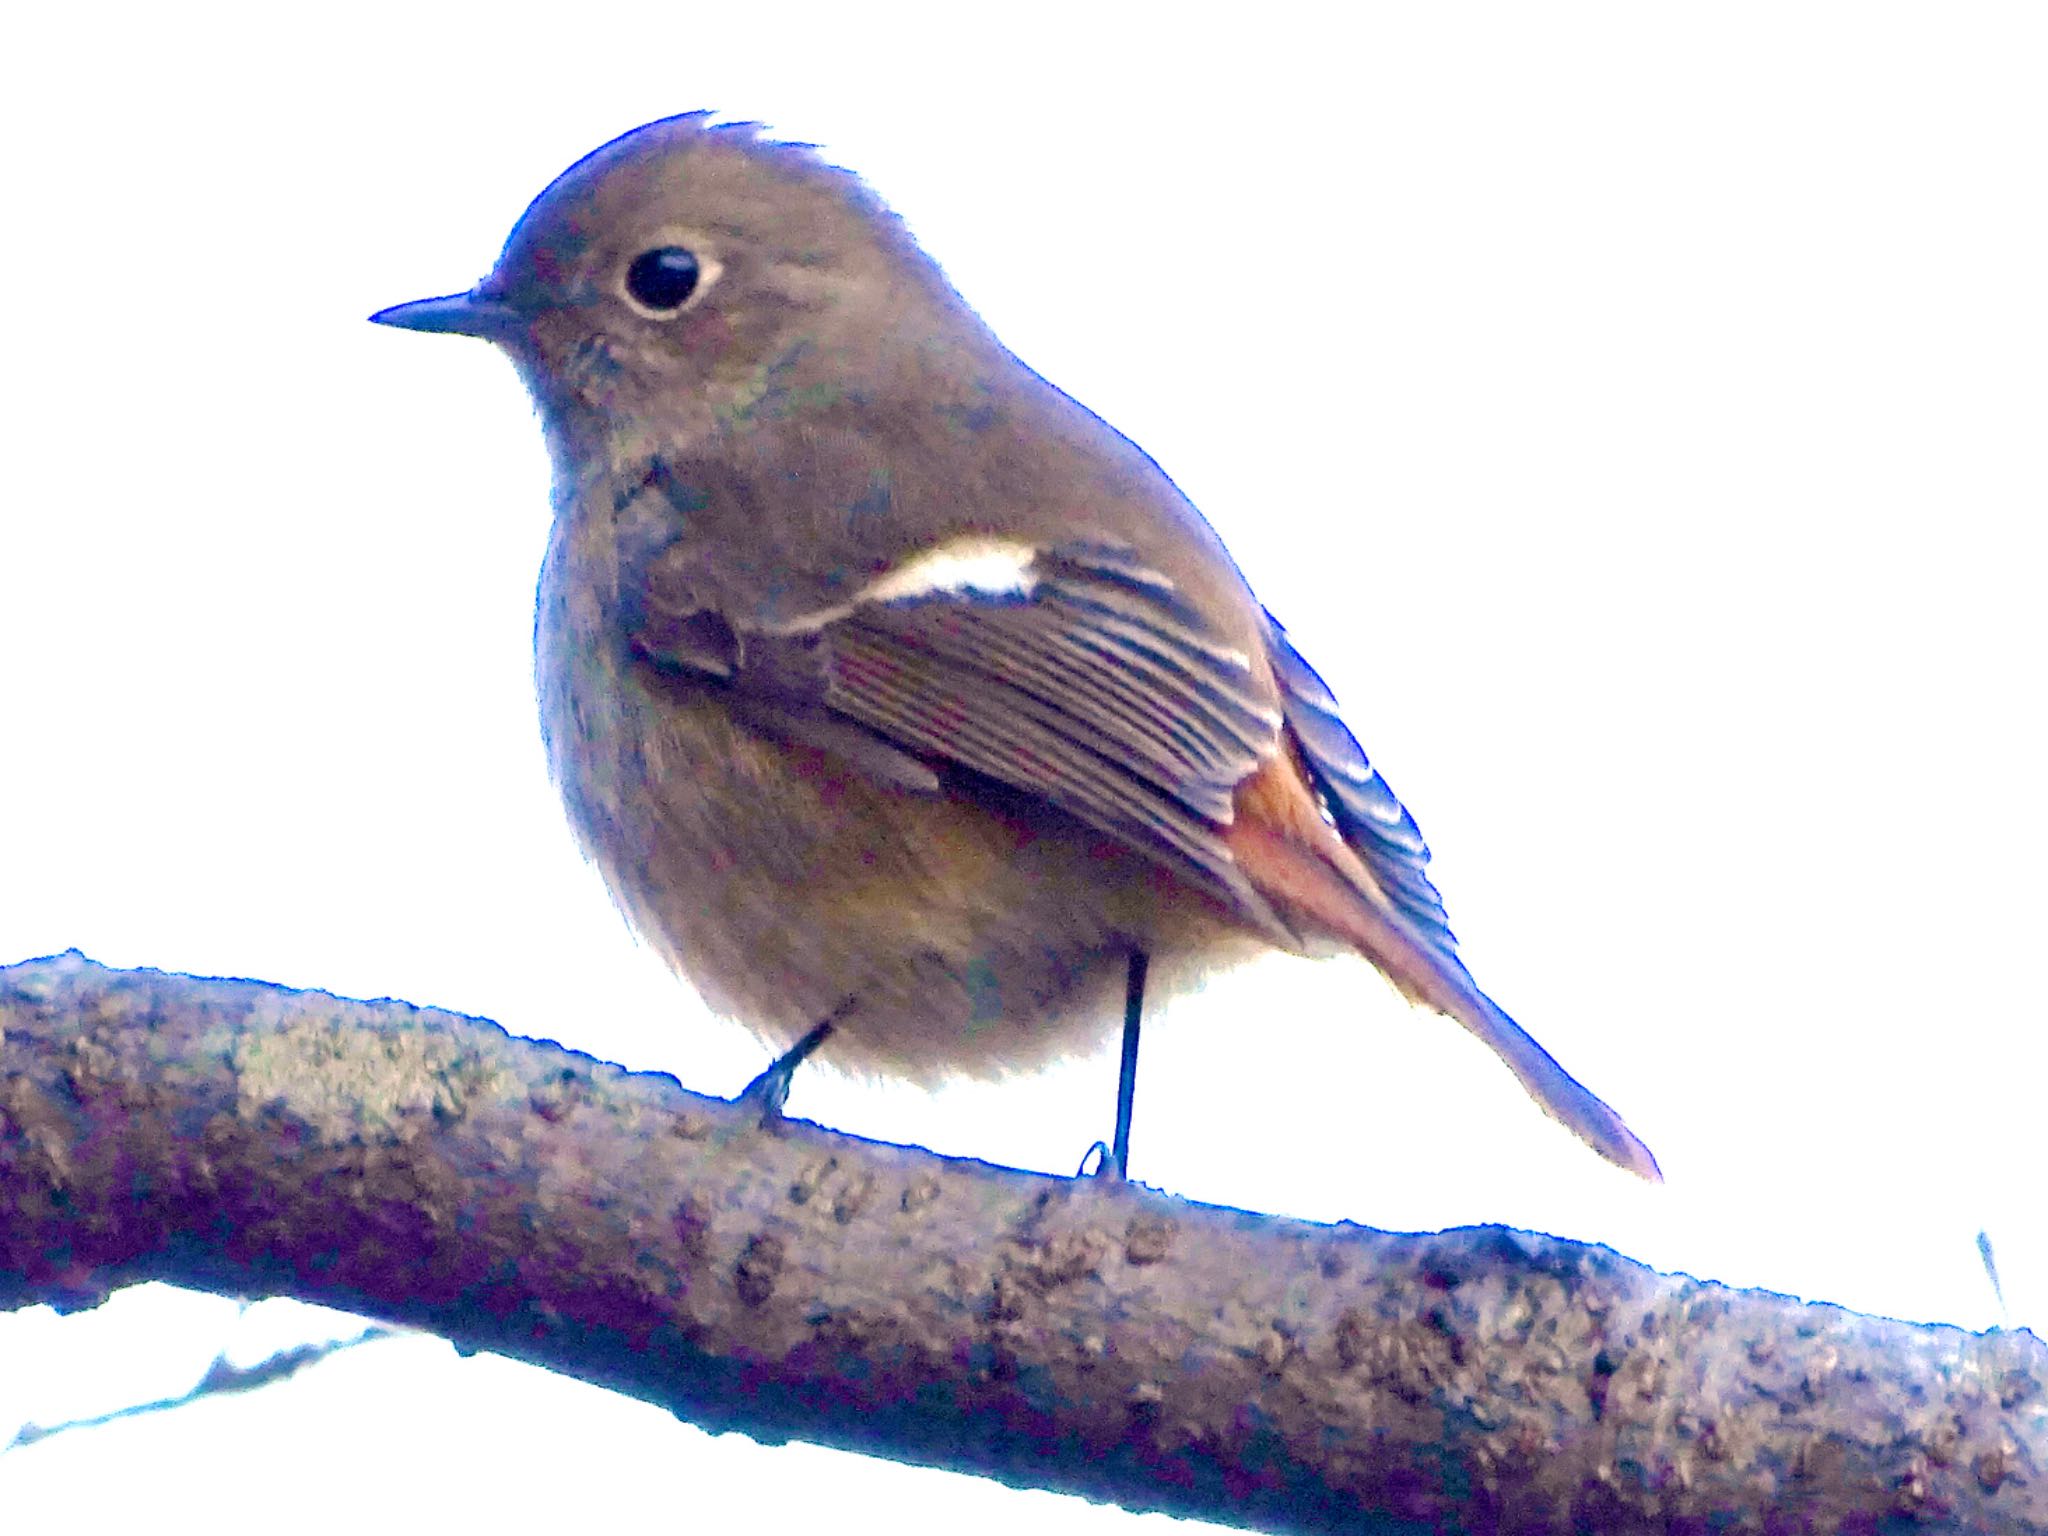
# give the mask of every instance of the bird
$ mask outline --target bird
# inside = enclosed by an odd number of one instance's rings
[[[876,193],[813,146],[694,111],[637,127],[575,162],[527,207],[489,273],[470,290],[380,310],[382,325],[484,338],[508,354],[533,398],[552,464],[554,516],[536,598],[536,685],[548,762],[579,840],[632,925],[707,1001],[781,1054],[755,1086],[777,1113],[792,1069],[814,1051],[839,1068],[933,1085],[955,1076],[1001,1078],[1101,1044],[1124,1021],[1117,1133],[1100,1171],[1125,1173],[1138,1027],[1148,1001],[1264,951],[1361,954],[1407,998],[1457,1022],[1490,1047],[1537,1105],[1613,1164],[1654,1182],[1662,1177],[1649,1148],[1480,989],[1460,957],[1418,828],[1341,717],[1333,693],[1259,601],[1212,526],[1143,450],[1009,352]]]

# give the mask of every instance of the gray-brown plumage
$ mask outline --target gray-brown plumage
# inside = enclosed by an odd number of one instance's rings
[[[489,336],[513,356],[538,404],[555,465],[557,514],[538,598],[537,673],[549,757],[579,835],[638,929],[717,1007],[782,1049],[833,1009],[844,1009],[829,1059],[915,1079],[1003,1072],[1097,1043],[1119,1014],[1127,955],[1142,951],[1171,980],[1264,948],[1361,951],[1405,992],[1458,1020],[1493,1047],[1543,1108],[1620,1166],[1656,1178],[1648,1149],[1478,990],[1458,958],[1415,826],[1339,719],[1330,693],[1255,599],[1213,531],[1145,454],[1011,356],[858,179],[795,147],[688,115],[639,128],[570,168],[531,205],[490,276],[470,293],[385,311],[387,323]]]

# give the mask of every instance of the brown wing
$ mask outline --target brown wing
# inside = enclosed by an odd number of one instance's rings
[[[947,589],[852,601],[763,630],[739,627],[713,614],[663,612],[659,601],[647,601],[636,640],[643,656],[723,682],[742,711],[757,710],[768,727],[824,746],[849,723],[863,727],[892,758],[974,773],[1044,800],[1155,858],[1263,926],[1279,927],[1266,902],[1251,888],[1223,842],[1236,786],[1278,751],[1283,719],[1257,662],[1220,640],[1166,580],[1119,547],[1076,544],[1036,553],[1008,590]]]
[[[1268,649],[1275,676],[1282,689],[1284,715],[1337,830],[1419,937],[1445,957],[1456,960],[1456,944],[1441,897],[1425,871],[1431,854],[1414,820],[1376,770],[1338,714],[1336,700],[1324,682],[1293,647],[1281,625],[1269,615]]]

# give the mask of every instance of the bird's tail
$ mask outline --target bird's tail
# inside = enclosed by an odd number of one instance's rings
[[[1458,958],[1423,941],[1378,892],[1367,869],[1325,824],[1313,829],[1256,813],[1240,816],[1227,835],[1234,858],[1252,884],[1290,920],[1328,932],[1359,950],[1406,995],[1456,1020],[1496,1052],[1539,1106],[1610,1161],[1647,1180],[1661,1183],[1661,1173],[1652,1154],[1610,1107],[1568,1074],[1536,1041],[1480,990]]]

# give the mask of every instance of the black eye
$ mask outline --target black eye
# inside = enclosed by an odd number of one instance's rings
[[[699,260],[690,250],[677,246],[666,246],[646,251],[633,260],[626,273],[626,289],[632,298],[651,311],[664,314],[679,310],[688,300],[699,284],[701,272]]]

